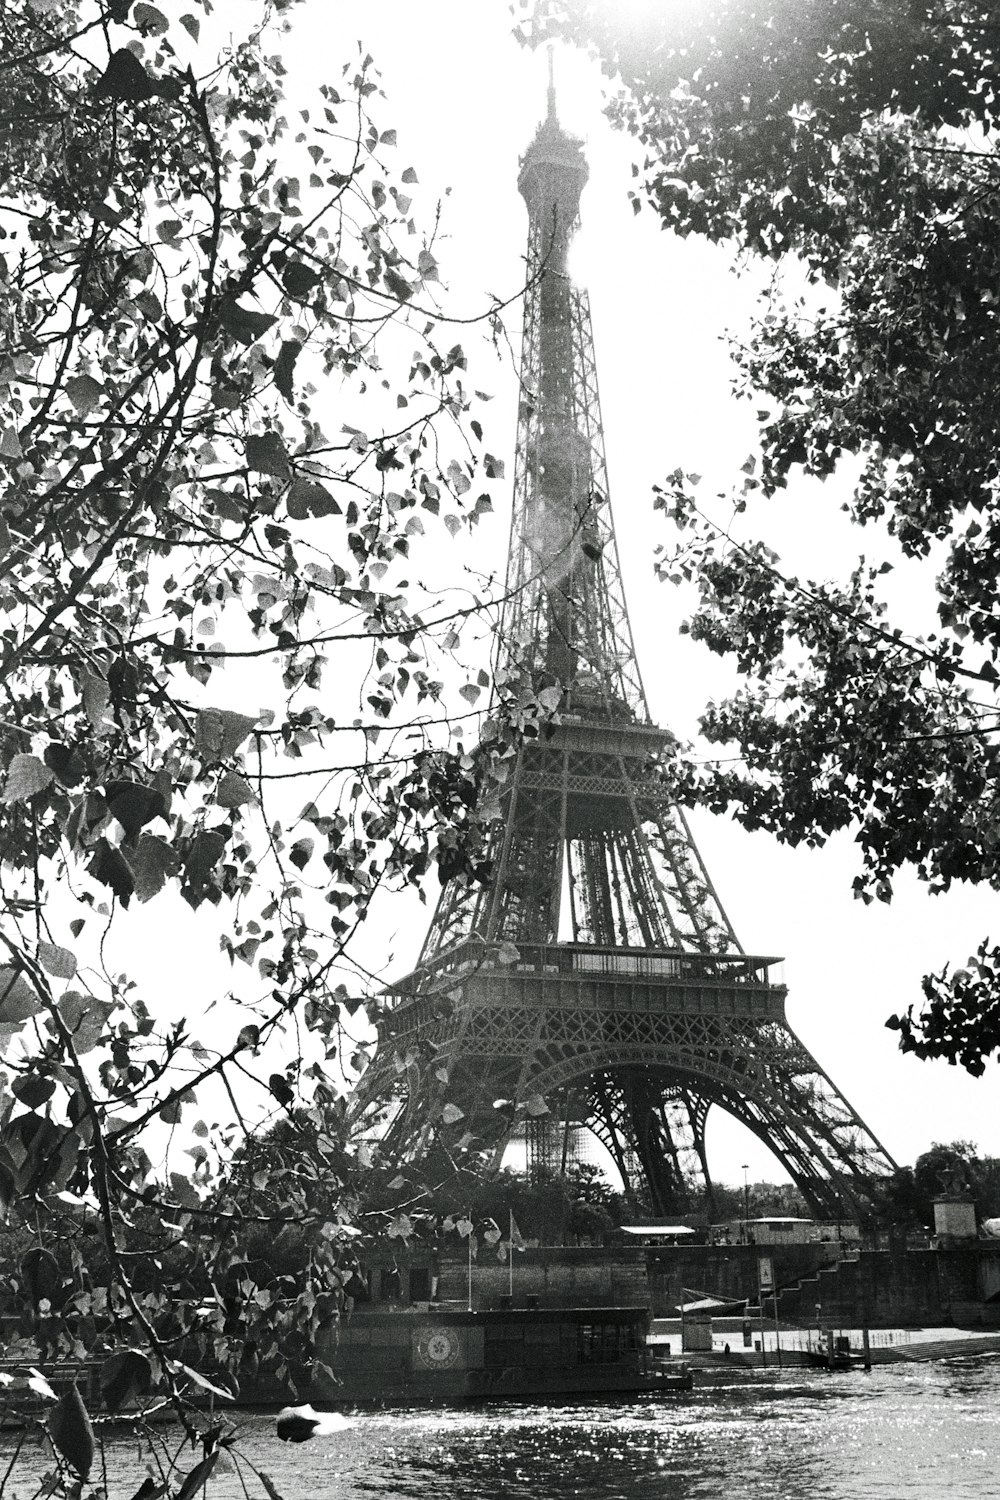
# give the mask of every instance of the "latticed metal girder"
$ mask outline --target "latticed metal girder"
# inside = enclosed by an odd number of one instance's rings
[[[671,737],[647,725],[608,726],[567,716],[544,744],[524,744],[500,800],[501,817],[495,822],[487,853],[495,871],[489,887],[475,891],[457,886],[444,892],[421,957],[426,961],[472,933],[517,942],[553,941],[565,924],[561,909],[564,867],[569,873],[570,926],[580,941],[680,947],[703,951],[737,951],[741,948],[696,850],[683,814],[668,798],[658,760]]]
[[[487,886],[445,885],[416,970],[393,987],[374,1060],[356,1092],[353,1112],[380,1116],[394,1145],[416,1151],[437,1130],[471,1133],[499,1156],[512,1116],[494,1101],[563,1100],[569,1090],[589,1101],[591,1127],[616,1158],[628,1184],[641,1178],[657,1203],[677,1202],[695,1176],[708,1183],[704,1120],[713,1103],[737,1117],[767,1143],[818,1210],[836,1212],[841,1201],[860,1201],[894,1163],[786,1025],[783,987],[770,983],[769,960],[744,954],[701,859],[686,818],[666,793],[663,767],[673,737],[652,725],[639,675],[614,535],[588,299],[567,276],[567,253],[587,172],[580,145],[562,131],[551,109],[524,159],[519,184],[529,210],[529,241],[511,537],[501,638],[510,665],[529,668],[536,689],[555,686],[560,693],[560,722],[543,740],[524,743],[502,790],[486,853],[493,874]]]
[[[496,1100],[539,1098],[554,1102],[586,1084],[593,1109],[592,1127],[620,1162],[638,1161],[648,1188],[660,1207],[678,1207],[692,1179],[709,1182],[704,1145],[705,1116],[713,1102],[741,1120],[770,1146],[813,1205],[825,1211],[864,1202],[873,1183],[893,1170],[892,1161],[812,1059],[784,1020],[784,987],[769,983],[767,959],[749,955],[694,955],[671,950],[600,948],[584,944],[525,946],[513,963],[502,964],[486,945],[468,943],[424,974],[436,987],[419,1000],[404,999],[393,1015],[398,1085],[417,1089],[419,1118],[439,1119],[447,1102],[463,1111],[461,1128],[495,1149],[506,1139],[511,1116],[495,1109]],[[384,1095],[387,1079],[383,1068],[361,1092],[373,1101]],[[602,1113],[593,1081],[599,1078],[605,1096]],[[439,998],[452,995],[442,1016]]]

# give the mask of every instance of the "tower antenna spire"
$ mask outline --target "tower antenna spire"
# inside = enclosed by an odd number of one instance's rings
[[[556,95],[554,77],[554,46],[550,43],[547,49],[548,55],[547,115],[549,120],[556,122]]]

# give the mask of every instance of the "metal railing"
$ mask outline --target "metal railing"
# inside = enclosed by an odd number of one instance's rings
[[[436,973],[461,974],[477,971],[509,970],[514,972],[581,973],[705,983],[740,984],[772,988],[781,982],[770,974],[773,969],[780,969],[781,959],[743,954],[708,954],[679,950],[654,950],[578,944],[488,943],[474,936],[443,952],[411,975],[411,979]]]

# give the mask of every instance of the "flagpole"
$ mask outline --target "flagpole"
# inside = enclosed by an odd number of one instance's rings
[[[513,1216],[512,1209],[509,1209],[509,1231],[508,1254],[509,1280],[509,1294],[512,1300],[513,1292],[513,1257],[514,1253],[513,1234]]]
[[[468,1311],[471,1312],[473,1307],[472,1296],[472,1228],[470,1227],[468,1238],[468,1261],[467,1284],[467,1303]],[[471,1222],[471,1211],[469,1217]]]

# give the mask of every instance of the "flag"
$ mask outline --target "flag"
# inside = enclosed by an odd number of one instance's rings
[[[509,1239],[511,1248],[521,1251],[526,1251],[526,1245],[511,1210],[509,1224]]]

